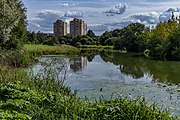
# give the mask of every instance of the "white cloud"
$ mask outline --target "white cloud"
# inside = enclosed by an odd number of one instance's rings
[[[82,11],[69,11],[65,12],[54,10],[41,10],[43,11],[39,11],[34,18],[29,19],[29,24],[28,29],[32,30],[33,31],[51,32],[50,31],[52,32],[53,22],[54,22],[58,19],[60,19],[68,23],[69,23],[70,20],[72,20],[72,18],[76,17],[80,18],[78,17],[83,17],[84,14],[86,14]]]
[[[113,16],[115,14],[122,14],[127,10],[128,6],[125,2],[124,4],[122,3],[118,3],[120,4],[116,4],[114,8],[111,9],[106,11],[105,13],[107,13],[107,16]]]
[[[60,6],[65,7],[69,7],[78,6],[80,4],[78,3],[59,3]]]
[[[110,25],[100,24],[92,24],[94,25],[89,25],[88,28],[95,31],[110,31],[111,30],[111,26]]]
[[[149,13],[145,13],[135,14],[130,16],[130,19],[137,21],[141,23],[148,24],[156,24],[160,21],[159,20],[160,13],[155,12],[151,12]]]
[[[180,12],[180,8],[170,8],[165,11],[166,12]]]
[[[172,9],[171,8],[167,10],[166,10],[163,12],[153,12],[139,13],[130,15],[130,16],[123,20],[119,22],[114,22],[104,23],[99,25],[99,24],[93,26],[89,26],[90,30],[91,29],[99,35],[103,33],[104,31],[108,31],[113,30],[118,28],[122,28],[130,24],[130,23],[134,23],[136,22],[144,24],[151,27],[156,25],[160,22],[169,20],[171,18],[172,14]],[[179,12],[175,12],[178,11],[178,8],[176,8],[173,10],[174,12],[174,16],[177,17],[180,15],[180,10]]]
[[[29,23],[28,28],[33,31],[41,31],[43,32],[52,31],[52,25],[55,20],[60,19],[64,16],[64,12],[60,11],[50,10],[41,10],[43,11],[39,11],[35,17],[30,19],[29,18]]]
[[[35,17],[35,18],[32,19],[39,19],[50,20],[59,18],[63,16],[64,14],[65,13],[61,11],[51,10],[41,10],[43,11],[39,11]]]
[[[130,24],[131,23],[137,22],[142,23],[148,26],[153,26],[160,22],[161,21],[166,21],[171,18],[173,10],[175,17],[179,16],[180,15],[180,11],[179,8],[170,8],[160,12],[150,12],[131,14],[130,16],[126,16],[126,18],[122,18],[121,20],[110,20],[109,22],[93,23],[89,24],[88,22],[88,18],[86,21],[85,15],[84,17],[85,12],[80,10],[78,12],[77,10],[71,11],[66,11],[66,12],[54,10],[43,10],[38,12],[34,18],[29,19],[29,26],[28,28],[33,31],[38,31],[47,32],[51,31],[52,33],[53,22],[57,20],[58,19],[60,19],[67,22],[67,23],[75,17],[82,18],[83,16],[83,18],[88,25],[88,28],[92,30],[98,35],[102,34],[104,31],[108,31],[124,27]],[[92,16],[86,15],[91,19],[96,19],[96,16],[99,15],[95,12],[94,14],[89,14]],[[117,5],[116,8],[120,8],[121,7]],[[110,18],[103,16],[106,17],[106,20]],[[114,13],[111,14],[114,15]]]
[[[83,17],[85,13],[84,11],[66,11],[66,14],[65,12],[64,17],[73,17],[71,18],[78,17]]]
[[[138,21],[141,23],[148,25],[153,24],[158,24],[160,22],[166,21],[170,19],[171,19],[172,15],[172,11],[173,13],[175,18],[178,17],[179,17],[180,13],[180,8],[170,8],[168,9],[163,12],[151,12],[145,13],[135,14],[130,16],[130,19]]]

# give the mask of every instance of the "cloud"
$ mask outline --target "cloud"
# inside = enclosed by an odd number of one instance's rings
[[[166,12],[180,12],[180,8],[170,8],[165,11]]]
[[[52,31],[52,25],[55,20],[63,18],[64,14],[65,13],[61,11],[49,10],[41,10],[43,11],[39,11],[34,18],[29,19],[29,23],[28,28],[33,31],[37,31],[35,32],[39,31],[46,32]]]
[[[109,10],[105,11],[106,14],[107,12],[107,16],[113,16],[115,14],[122,14],[127,10],[128,6],[125,2],[124,4],[122,3],[118,3],[120,4],[116,4],[115,7]]]
[[[170,8],[168,9],[163,12],[151,12],[145,13],[135,14],[130,16],[130,19],[137,21],[146,25],[157,24],[160,22],[166,21],[170,19],[171,19],[172,15],[172,11],[173,13],[175,18],[178,17],[179,17],[180,13],[180,8]]]
[[[95,31],[100,31],[98,32],[103,31],[110,31],[111,30],[111,26],[110,25],[102,24],[92,24],[94,25],[89,25],[88,28]]]
[[[37,33],[37,31],[48,32],[52,32],[53,22],[54,22],[58,19],[60,19],[68,23],[69,23],[70,20],[73,20],[71,19],[75,17],[79,18],[84,16],[83,15],[86,13],[82,11],[68,11],[64,12],[55,10],[41,10],[43,11],[39,11],[34,18],[29,19],[29,23],[28,28],[29,29],[32,31],[36,31]]]
[[[60,3],[59,5],[63,7],[69,7],[78,6],[80,4],[78,3]]]
[[[101,35],[103,32],[107,31],[111,31],[112,30],[110,25],[106,24],[90,24],[92,25],[88,25],[88,29],[92,30],[96,35]]]
[[[102,34],[103,32],[113,30],[118,28],[122,28],[132,23],[136,22],[144,24],[147,26],[153,26],[162,21],[166,21],[171,18],[172,14],[172,12],[174,12],[174,16],[177,17],[180,15],[180,8],[170,8],[160,12],[150,12],[131,14],[130,16],[126,16],[126,18],[119,20],[121,21],[112,22],[112,20],[110,20],[104,23],[97,23],[88,24],[88,22],[89,21],[85,21],[88,25],[88,28],[92,30],[98,35]],[[73,19],[75,17],[80,18],[84,17],[85,12],[83,11],[69,11],[63,12],[65,11],[51,10],[42,10],[37,13],[36,16],[30,19],[29,18],[29,23],[28,30],[29,28],[32,32],[33,31],[52,32],[53,28],[53,22],[57,20],[58,19],[60,19],[69,23],[69,21]],[[88,19],[95,19],[95,16],[99,15],[96,13],[92,14],[86,15],[90,18]],[[121,8],[120,6],[116,5],[116,8]],[[114,15],[114,13],[111,14]]]
[[[48,20],[56,19],[62,17],[64,14],[65,13],[61,11],[51,10],[41,10],[43,11],[39,11],[35,17],[36,18],[32,18],[35,19]],[[32,20],[31,18],[30,20]]]
[[[98,24],[90,26],[88,27],[91,29],[99,35],[106,31],[108,31],[113,30],[118,28],[122,28],[132,23],[136,23],[136,22],[144,24],[151,27],[156,25],[160,22],[166,21],[170,19],[171,19],[172,14],[172,10],[174,12],[174,16],[177,17],[180,15],[180,13],[179,8],[170,8],[168,9],[163,12],[153,12],[139,13],[133,14],[119,22],[112,22],[100,24]]]
[[[160,13],[155,12],[152,12],[148,13],[143,13],[131,15],[130,18],[131,19],[141,23],[148,24],[156,24],[160,21],[159,20]]]
[[[78,17],[83,17],[85,13],[84,11],[66,11],[64,15],[64,17],[73,17],[71,18]]]

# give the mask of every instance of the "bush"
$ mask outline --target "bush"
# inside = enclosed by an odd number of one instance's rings
[[[21,49],[23,50],[1,50],[0,55],[1,59],[0,60],[0,64],[7,65],[13,67],[24,67],[28,66],[31,62],[35,61],[35,59],[30,53],[25,50]]]

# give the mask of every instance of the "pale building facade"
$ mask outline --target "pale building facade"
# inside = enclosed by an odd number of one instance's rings
[[[54,22],[53,26],[54,30],[54,34],[56,37],[65,36],[67,35],[67,23],[62,21],[63,20],[56,20],[58,21]]]
[[[87,24],[81,19],[74,18],[71,22],[70,20],[70,35],[74,37],[76,36],[80,36],[88,34],[87,33]]]

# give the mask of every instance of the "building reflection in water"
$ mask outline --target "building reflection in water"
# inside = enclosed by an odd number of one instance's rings
[[[87,65],[88,61],[86,57],[80,57],[76,58],[70,58],[70,69],[74,70],[73,71],[74,73],[75,71],[75,73],[84,69]]]

